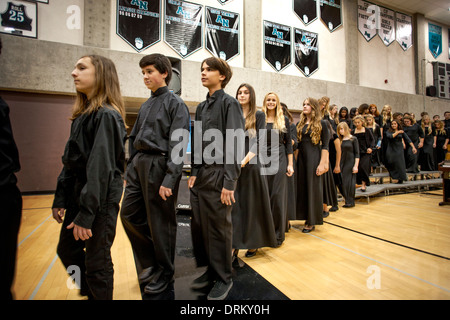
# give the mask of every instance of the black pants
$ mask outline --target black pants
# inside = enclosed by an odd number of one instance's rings
[[[111,249],[115,236],[120,197],[123,191],[122,186],[117,185],[115,188],[110,190],[111,200],[102,206],[103,210],[97,213],[91,229],[93,234],[91,238],[85,241],[80,240],[76,241],[73,235],[73,229],[67,229],[67,227],[75,218],[79,211],[77,205],[66,209],[65,217],[61,228],[60,237],[57,249],[57,253],[69,274],[76,280],[79,279],[80,294],[98,300],[112,300],[114,283],[113,279],[114,273],[113,264],[111,256]],[[75,277],[79,274],[79,278]],[[77,271],[75,275],[74,270]]]
[[[207,266],[210,271],[221,280],[226,283],[230,283],[232,276],[232,217],[231,219],[232,206],[228,206],[222,203],[220,199],[223,186],[224,172],[223,166],[211,166],[201,168],[196,179],[194,186],[191,190],[191,198],[192,214],[191,229],[194,253],[198,267]]]
[[[22,213],[22,197],[20,192],[16,185],[11,185],[0,188],[0,200],[2,224],[2,229],[0,239],[1,244],[0,249],[1,263],[0,261],[1,300],[11,300],[14,298],[11,289],[14,278],[15,272],[17,248],[17,241]]]
[[[167,170],[166,160],[165,156],[138,153],[127,169],[127,180],[124,197],[122,202],[121,219],[125,230],[131,243],[134,255],[137,273],[141,273],[145,269],[151,267],[162,268],[164,278],[160,281],[171,281],[174,274],[174,264],[176,241],[177,225],[175,209],[179,179],[173,191],[173,195],[165,201],[159,196],[159,190]]]

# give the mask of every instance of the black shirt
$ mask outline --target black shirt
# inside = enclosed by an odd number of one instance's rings
[[[218,151],[219,147],[214,150],[220,154],[212,153],[215,164],[223,164],[225,169],[223,187],[228,190],[235,190],[236,185],[241,169],[241,161],[244,155],[245,133],[245,121],[241,107],[238,101],[234,98],[226,93],[222,89],[217,91],[211,96],[208,94],[206,100],[199,104],[196,110],[194,129],[192,137],[193,163],[191,174],[196,177],[201,167],[213,160],[203,156],[209,152],[204,152],[208,147],[207,151],[211,150],[211,144],[215,141],[213,137],[210,142],[205,132],[211,129],[216,129],[221,132],[223,139],[223,149]],[[235,150],[227,150],[226,129],[230,129],[238,134],[242,129],[242,135],[243,139],[237,143],[229,143]],[[230,151],[234,151],[234,159],[228,162],[227,155]],[[201,132],[201,136],[197,137]],[[197,140],[201,138],[201,142]]]
[[[20,166],[18,150],[14,140],[9,115],[9,108],[5,101],[0,97],[0,187],[16,184],[17,180],[14,173],[20,171]]]
[[[172,133],[178,129],[183,129],[186,134],[183,137],[183,150],[187,149],[189,133],[190,118],[189,111],[183,100],[173,93],[165,86],[152,93],[150,98],[141,106],[137,119],[129,138],[130,163],[137,152],[153,153],[160,153],[167,157],[167,167],[166,175],[163,181],[162,186],[173,189],[177,180],[182,173],[183,165],[183,158],[172,159],[172,150],[181,142],[178,140],[172,141]]]

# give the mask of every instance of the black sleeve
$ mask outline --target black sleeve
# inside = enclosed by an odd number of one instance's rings
[[[86,166],[86,172],[87,182],[83,187],[80,194],[80,211],[73,221],[77,225],[89,229],[91,228],[97,212],[101,210],[101,205],[107,198],[110,184],[120,171],[124,170],[117,165],[124,154],[124,140],[126,133],[123,122],[119,122],[110,111],[97,113],[98,119],[95,130],[95,136],[92,148]]]
[[[243,134],[245,131],[245,122],[241,107],[239,103],[236,99],[232,98],[233,99],[225,99],[226,118],[225,119],[225,129],[238,130],[242,130]],[[228,190],[235,190],[236,185],[241,171],[241,159],[237,159],[239,155],[244,154],[245,150],[238,150],[235,147],[234,154],[234,159],[233,163],[229,163],[225,162],[224,166],[225,170],[223,187]],[[226,150],[227,153],[232,150]],[[225,146],[227,143],[225,140]],[[239,142],[236,146],[239,146]]]
[[[251,136],[250,139],[250,148],[249,152],[251,152],[254,154],[258,155],[258,147],[261,148],[263,144],[260,142],[262,142],[262,138],[261,131],[259,130],[264,130],[266,126],[266,118],[264,113],[260,111],[256,111],[256,122],[255,126],[257,139],[257,144]]]
[[[374,149],[376,141],[375,140],[371,129],[366,128],[365,131],[366,140],[368,148]]]
[[[321,140],[322,144],[321,149],[324,150],[329,150],[329,144],[331,136],[330,137],[330,132],[329,130],[326,121],[328,120],[321,120],[322,129],[321,134]]]
[[[284,134],[284,141],[286,149],[286,155],[293,154],[293,150],[291,132],[289,119],[286,116],[285,118],[285,125],[286,131]]]
[[[351,139],[353,146],[353,150],[355,159],[358,158],[360,158],[360,153],[358,139],[356,137],[352,137]]]
[[[0,186],[5,185],[12,183],[16,183],[16,179],[14,173],[20,171],[20,166],[18,150],[15,141],[14,141],[12,129],[9,116],[9,108],[7,104],[0,97]]]
[[[293,123],[291,123],[290,126],[291,139],[295,142],[294,143],[292,146],[293,151],[296,151],[298,147],[298,142],[297,129],[295,124]]]
[[[186,150],[187,148],[189,136],[188,137],[190,122],[190,115],[187,107],[182,101],[178,101],[171,109],[171,116],[170,137],[168,153],[167,170],[162,185],[163,187],[174,189],[176,182],[181,175],[184,163],[184,159],[180,157],[180,153],[176,154],[172,154],[172,152],[181,142],[182,144],[182,150]],[[177,133],[182,133],[182,142],[180,140],[172,140],[173,134],[177,129]],[[181,152],[181,156],[184,156],[184,152]]]
[[[412,142],[408,135],[404,132],[403,134],[403,138],[406,144],[408,144],[408,145],[412,143]]]
[[[191,176],[197,176],[198,173],[202,166],[202,141],[196,141],[197,135],[201,140],[202,136],[201,119],[200,113],[201,114],[202,103],[196,108],[195,120],[191,128]]]

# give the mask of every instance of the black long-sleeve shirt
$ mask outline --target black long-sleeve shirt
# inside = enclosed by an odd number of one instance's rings
[[[14,173],[20,171],[20,164],[18,150],[15,141],[14,141],[12,129],[9,116],[9,108],[5,101],[0,97],[0,187],[16,184],[17,179]]]
[[[150,98],[141,106],[137,119],[129,138],[129,150],[130,158],[128,162],[130,163],[137,152],[151,153],[153,152],[162,154],[167,157],[167,170],[162,186],[173,189],[177,180],[182,173],[183,165],[183,158],[172,158],[172,150],[180,143],[184,144],[182,150],[187,150],[189,134],[190,118],[189,111],[186,105],[181,98],[174,94],[165,86],[152,93]],[[186,133],[182,137],[182,141],[176,140],[172,141],[172,135],[176,129],[182,129]]]
[[[97,213],[104,209],[108,201],[114,200],[118,203],[122,194],[121,190],[123,186],[122,176],[125,166],[125,154],[124,145],[126,138],[126,132],[123,120],[118,112],[106,106],[101,108],[96,112],[89,114],[83,114],[73,120],[70,135],[62,157],[63,167],[62,171],[58,178],[53,208],[79,208],[79,212],[74,220],[75,225],[90,229]],[[116,199],[109,199],[113,194]],[[118,192],[111,191],[116,189]]]
[[[245,121],[241,107],[238,101],[234,98],[227,94],[226,94],[223,89],[216,91],[211,97],[208,93],[206,100],[199,104],[196,110],[194,129],[192,136],[193,163],[191,173],[192,176],[196,176],[201,167],[213,160],[217,164],[223,164],[225,169],[224,180],[223,187],[228,190],[235,190],[236,184],[240,174],[242,155],[244,155],[244,137],[241,141],[234,143],[226,140],[227,134],[227,128],[236,133],[241,130],[243,135],[245,131]],[[223,138],[223,146],[221,146],[215,141],[209,141],[205,132],[211,129],[219,130]],[[212,153],[213,159],[204,159],[205,149],[210,150],[210,145],[214,142],[215,149]],[[227,153],[234,152],[234,159],[227,159]],[[201,133],[201,137],[197,137]],[[227,149],[227,147],[234,150]]]

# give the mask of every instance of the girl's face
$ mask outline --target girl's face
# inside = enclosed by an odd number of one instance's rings
[[[276,110],[277,104],[277,99],[275,95],[271,94],[269,94],[266,100],[266,106],[267,110]]]
[[[359,129],[362,128],[362,121],[360,119],[356,119],[354,122],[355,126]]]
[[[241,105],[248,105],[250,101],[250,92],[248,88],[244,86],[238,90],[237,96],[238,100]]]
[[[373,105],[372,108],[371,106],[369,110],[370,112],[371,113],[375,113],[376,109],[375,105],[374,107]]]
[[[311,115],[312,109],[312,108],[308,99],[306,99],[303,103],[303,113],[306,115]]]
[[[339,132],[340,135],[344,137],[345,135],[345,131],[344,127],[340,127]]]
[[[337,113],[338,109],[336,105],[335,107],[332,108],[330,113],[332,114],[330,115],[334,115],[333,116]]]
[[[95,67],[92,63],[90,57],[83,57],[77,61],[77,63],[74,69],[71,74],[74,80],[74,83],[77,91],[82,93],[86,95],[90,99],[95,89],[96,78],[95,73]]]
[[[410,119],[404,119],[403,122],[405,126],[411,126],[411,123]]]
[[[344,118],[347,116],[347,110],[341,110],[340,113],[341,117]]]
[[[391,123],[391,127],[395,132],[398,128],[398,125],[396,121],[394,121]]]
[[[373,119],[369,117],[366,118],[367,125],[372,126],[373,124]]]

